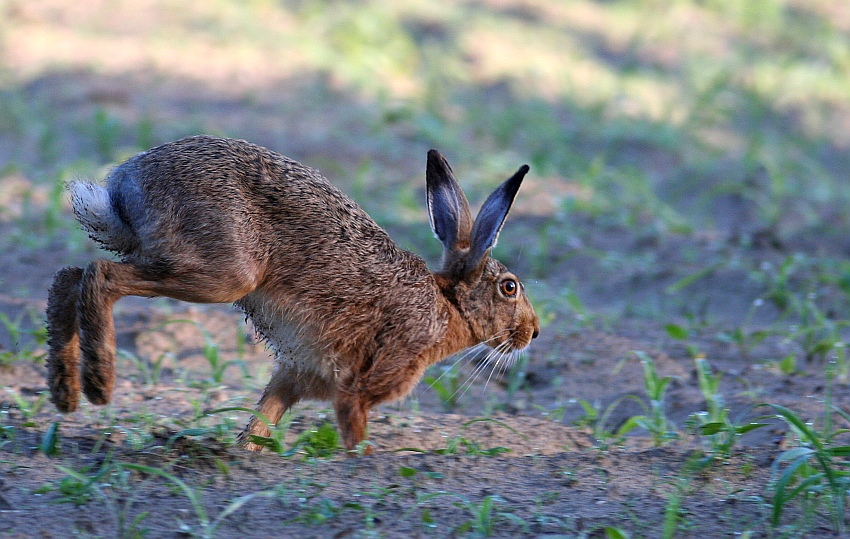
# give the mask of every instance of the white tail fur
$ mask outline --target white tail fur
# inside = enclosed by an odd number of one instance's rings
[[[133,235],[113,209],[107,189],[102,186],[86,181],[72,181],[68,186],[71,193],[71,202],[74,214],[90,237],[108,250],[121,252]]]

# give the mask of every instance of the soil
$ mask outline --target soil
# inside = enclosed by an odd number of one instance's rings
[[[735,248],[730,235],[671,237],[649,242],[632,231],[609,226],[562,245],[545,258],[542,281],[547,290],[572,290],[590,314],[567,308],[556,298],[545,304],[554,314],[529,352],[524,373],[485,373],[473,379],[474,358],[460,364],[463,386],[451,411],[424,382],[404,401],[372,411],[369,436],[375,455],[347,459],[340,451],[318,458],[247,452],[232,443],[249,414],[231,411],[204,416],[204,412],[230,407],[251,407],[271,371],[269,354],[231,306],[193,306],[169,300],[123,299],[115,309],[121,372],[113,404],[101,408],[84,403],[80,411],[62,416],[48,402],[28,415],[13,396],[33,402],[46,391],[43,361],[16,361],[0,369],[3,435],[0,439],[0,535],[11,538],[114,537],[141,531],[149,538],[200,535],[270,537],[458,537],[473,533],[503,537],[615,537],[615,528],[637,537],[660,537],[667,513],[679,515],[679,537],[769,536],[771,485],[776,457],[792,443],[786,424],[774,419],[741,437],[729,457],[705,461],[705,440],[688,427],[689,417],[708,408],[699,388],[693,358],[696,349],[722,377],[720,389],[733,418],[741,424],[771,414],[761,403],[784,404],[809,422],[822,416],[826,397],[840,407],[850,406],[847,381],[827,383],[824,361],[805,361],[798,343],[770,337],[748,351],[717,337],[740,325],[751,303],[764,292],[763,286],[743,278],[739,267],[720,268],[677,297],[666,297],[664,290],[690,271],[684,252],[698,259],[741,256],[754,265],[780,261],[789,253],[775,246]],[[40,243],[6,242],[0,257],[0,313],[30,329],[39,329],[52,274],[60,267],[102,256],[89,243],[74,248],[72,224],[62,221],[67,228]],[[680,436],[657,447],[644,429],[634,429],[622,438],[605,436],[648,407],[641,357],[650,357],[660,376],[671,377],[663,408]],[[334,418],[326,403],[307,403],[295,408],[285,445]],[[575,242],[631,260],[652,254],[652,264],[611,270],[572,251]],[[506,226],[504,245],[518,244],[515,234],[540,226],[539,217],[519,204]],[[102,87],[105,79],[76,73],[55,76],[49,88]],[[157,114],[155,92],[138,84],[120,84],[127,110],[144,94]],[[25,335],[16,341],[8,331],[0,344],[0,351],[20,349],[36,357],[45,350]],[[221,382],[212,380],[210,338],[223,361],[242,360],[228,367]],[[508,249],[503,260],[520,274],[535,274],[534,264]],[[271,145],[278,134],[246,123],[241,136]],[[814,515],[807,537],[835,537],[827,519]],[[687,342],[672,338],[663,326],[673,321],[690,326]],[[51,456],[41,449],[52,425],[58,428],[58,446]],[[611,410],[595,431],[583,401],[599,413]],[[310,158],[309,136],[292,141],[302,159]],[[782,372],[776,361],[791,355],[798,358],[794,372]],[[807,514],[792,504],[782,522],[791,524]],[[817,253],[823,248],[802,238],[794,248]],[[20,223],[6,222],[2,236],[20,235]],[[770,323],[774,314],[760,311],[751,326]],[[168,472],[170,479],[134,467],[125,464],[141,465]],[[696,323],[687,307],[703,309]],[[91,478],[90,483],[74,482],[75,473]],[[165,108],[181,104],[162,98]],[[488,522],[487,504],[494,503]]]

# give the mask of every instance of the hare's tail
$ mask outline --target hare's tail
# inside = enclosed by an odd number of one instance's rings
[[[100,244],[106,249],[115,252],[125,254],[133,251],[138,244],[138,239],[135,233],[121,217],[118,212],[117,207],[111,199],[110,192],[103,186],[86,181],[74,181],[69,184],[72,208],[76,218],[91,238]]]

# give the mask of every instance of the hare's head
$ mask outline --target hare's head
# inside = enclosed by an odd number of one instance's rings
[[[451,168],[439,152],[432,150],[428,153],[426,176],[429,212],[432,228],[444,247],[442,269],[436,273],[437,282],[444,296],[458,309],[468,325],[474,340],[504,352],[512,352],[526,347],[539,331],[538,319],[526,295],[521,281],[502,264],[489,256],[521,183],[529,168],[525,165],[489,196],[473,222],[467,199],[453,175]]]

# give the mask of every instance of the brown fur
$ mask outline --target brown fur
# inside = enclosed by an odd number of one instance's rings
[[[79,182],[71,185],[75,213],[92,238],[123,257],[121,263],[97,259],[84,269],[69,267],[58,272],[48,295],[49,383],[53,402],[63,413],[77,409],[79,388],[93,404],[105,404],[110,400],[115,378],[115,334],[112,315],[113,302],[126,295],[165,296],[192,302],[236,302],[275,351],[278,365],[258,404],[258,411],[274,425],[287,409],[302,399],[332,400],[345,447],[351,451],[364,439],[369,408],[408,394],[428,366],[456,352],[482,342],[512,350],[525,348],[539,330],[538,321],[517,279],[488,255],[527,168],[522,169],[489,198],[475,222],[447,163],[435,150],[429,152],[427,174],[431,223],[445,248],[443,269],[432,274],[421,258],[397,247],[385,232],[358,206],[315,171],[268,150],[243,141],[200,136],[169,143],[129,159],[110,173],[106,188]],[[247,449],[258,450],[250,435],[268,436],[266,422],[253,418],[241,437]],[[504,279],[515,280],[519,292],[509,298],[499,290]]]

